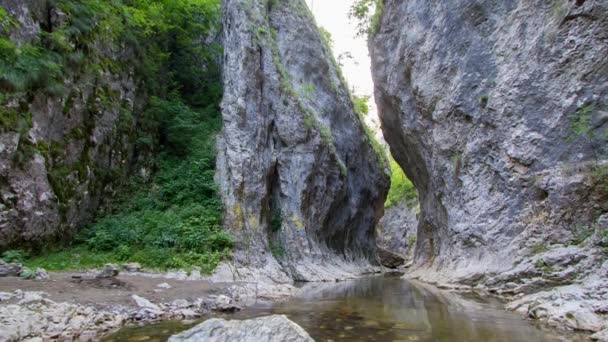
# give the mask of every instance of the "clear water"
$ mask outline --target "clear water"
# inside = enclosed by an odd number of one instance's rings
[[[586,341],[585,337],[550,330],[502,309],[502,304],[496,300],[438,290],[432,287],[397,278],[376,277],[345,282],[326,284],[309,284],[304,287],[302,296],[286,302],[269,305],[260,304],[228,317],[236,319],[243,319],[274,314],[284,314],[300,325],[317,341],[500,341],[511,342],[558,341]],[[127,327],[105,341],[165,341],[170,335],[187,329],[195,323],[166,322],[142,327]]]

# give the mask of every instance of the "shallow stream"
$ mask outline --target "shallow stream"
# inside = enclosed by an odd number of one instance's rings
[[[465,295],[439,290],[433,287],[397,278],[374,277],[336,283],[308,284],[304,287],[302,296],[282,303],[256,305],[229,317],[236,319],[243,319],[274,314],[284,314],[300,325],[317,341],[503,341],[507,342],[562,341],[585,341],[584,337],[550,330],[503,309],[500,301],[472,295]],[[164,322],[158,324],[139,327],[127,327],[104,341],[164,341],[171,335],[187,329],[193,325],[180,322]]]

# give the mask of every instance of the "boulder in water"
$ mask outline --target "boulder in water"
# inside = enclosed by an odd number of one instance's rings
[[[310,342],[314,341],[305,330],[295,323],[291,321],[284,315],[274,315],[270,316],[240,321],[236,320],[210,319],[182,333],[173,336],[168,340],[171,342],[179,342],[183,341],[192,342],[232,341],[253,342],[281,342],[285,341],[294,342]]]
[[[378,254],[380,261],[380,263],[384,266],[388,268],[394,269],[405,264],[405,258],[397,254],[387,250],[379,247],[378,250]]]

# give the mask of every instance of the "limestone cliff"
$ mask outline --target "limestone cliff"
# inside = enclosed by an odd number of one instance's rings
[[[56,37],[53,33],[73,27],[67,14],[59,8],[44,0],[17,1],[13,0],[1,0],[0,5],[5,15],[0,18],[0,37],[2,41],[2,67],[0,109],[0,248],[40,246],[70,236],[75,230],[91,220],[103,195],[113,195],[113,185],[120,182],[128,168],[132,153],[132,141],[130,137],[136,121],[130,115],[137,103],[133,67],[114,68],[116,62],[123,60],[130,50],[116,43],[82,42],[77,46],[66,40],[52,51],[41,49],[43,38],[46,44]],[[94,60],[105,65],[97,69],[87,69]],[[62,68],[63,59],[68,67]],[[60,48],[66,51],[59,55]]]
[[[388,185],[386,161],[374,151],[362,125],[354,111],[350,96],[331,54],[304,1],[226,0],[223,4],[224,49],[224,72],[223,129],[219,147],[218,176],[224,199],[226,225],[236,237],[237,245],[234,255],[237,264],[264,271],[277,281],[287,278],[284,273],[272,271],[279,268],[276,259],[289,277],[299,280],[318,280],[339,278],[371,270],[370,261],[374,262],[374,226],[382,214],[384,200]]]
[[[585,317],[594,317],[594,300],[607,300],[601,289],[608,275],[605,250],[607,240],[606,141],[608,94],[608,2],[599,0],[571,1],[410,1],[385,0],[380,22],[370,40],[376,96],[385,137],[395,158],[415,184],[420,194],[421,212],[416,249],[415,274],[427,280],[458,282],[486,288],[506,294],[526,294],[561,285],[585,284],[577,290],[563,290],[581,303]],[[549,313],[556,320],[570,321],[580,329],[597,330],[602,320],[582,323],[579,316]],[[542,308],[546,318],[548,308]]]

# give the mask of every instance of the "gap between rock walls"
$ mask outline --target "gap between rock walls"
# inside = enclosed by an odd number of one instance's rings
[[[44,281],[77,270],[103,269],[109,276],[75,273],[79,285],[129,288],[113,271],[124,264],[129,274],[173,277],[191,281],[256,283],[266,296],[286,297],[298,291],[290,284],[351,279],[397,269],[408,277],[449,288],[505,297],[511,310],[561,328],[594,333],[604,339],[608,326],[605,313],[608,245],[608,174],[607,143],[608,73],[602,63],[608,49],[603,39],[608,31],[608,5],[602,0],[583,1],[479,3],[469,0],[435,3],[421,1],[356,0],[348,14],[360,24],[352,33],[368,37],[375,99],[385,147],[368,124],[366,99],[351,92],[341,67],[346,56],[334,57],[331,33],[318,26],[305,0],[205,0],[169,1],[34,0],[23,3],[0,0],[0,269],[0,274]],[[248,284],[222,289],[229,301],[252,296]],[[139,301],[158,317],[178,308]],[[22,293],[11,293],[10,300],[41,299]]]

